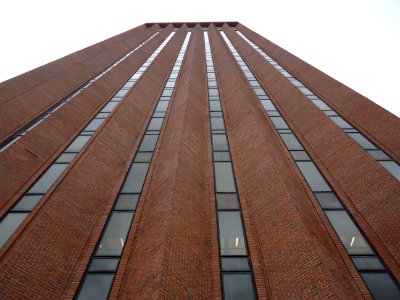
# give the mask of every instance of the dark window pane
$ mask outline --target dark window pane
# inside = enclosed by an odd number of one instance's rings
[[[236,192],[235,184],[234,179],[231,163],[227,162],[215,162],[214,164],[215,170],[216,192],[222,192],[220,193],[229,192]]]
[[[140,193],[143,187],[144,182],[146,177],[149,165],[149,163],[133,163],[125,180],[122,190],[123,193]]]
[[[155,149],[158,138],[158,135],[148,135],[146,134],[143,139],[139,148],[139,151],[154,151]]]
[[[227,162],[231,161],[230,155],[229,152],[214,152],[214,161],[223,161]]]
[[[362,148],[367,149],[373,149],[377,150],[377,148],[362,135],[359,133],[349,133],[349,136],[353,138]]]
[[[274,125],[276,129],[289,129],[288,125],[286,123],[282,117],[272,117],[270,118],[273,123],[273,125]]]
[[[374,299],[379,300],[400,299],[400,292],[399,288],[393,280],[388,273],[381,273],[361,272],[361,275],[374,298]]]
[[[367,151],[374,159],[379,160],[390,160],[390,159],[383,151],[379,150],[369,150]]]
[[[385,270],[384,266],[382,264],[379,259],[375,256],[355,256],[357,257],[352,257],[352,259],[358,270]]]
[[[223,118],[216,117],[218,118],[211,118],[211,126],[212,130],[221,130],[225,129],[224,124]]]
[[[265,110],[276,110],[275,106],[274,106],[270,100],[261,100],[261,102]]]
[[[101,243],[97,249],[96,255],[101,256],[121,256],[122,252],[131,223],[134,213],[132,212],[120,212],[116,211],[112,212],[112,213],[108,223],[107,223],[105,231],[101,239]]]
[[[371,248],[347,213],[348,212],[342,211],[325,211],[326,214],[332,225],[340,238],[346,249],[350,255],[365,254],[374,254]]]
[[[78,296],[77,300],[100,300],[108,298],[109,291],[113,282],[114,274],[87,274]]]
[[[15,211],[31,211],[37,204],[42,197],[42,195],[25,195],[17,204],[12,210]]]
[[[291,154],[294,160],[311,160],[306,151],[290,151]]]
[[[211,101],[209,102],[210,104],[210,111],[222,111],[220,101]]]
[[[224,257],[222,258],[221,259],[221,267],[222,271],[249,271],[250,269],[249,263],[247,258],[243,257]]]
[[[79,152],[84,146],[90,138],[90,136],[79,136],[75,138],[75,139],[69,146],[65,151],[66,152]]]
[[[161,129],[163,122],[164,118],[152,118],[149,124],[148,129],[149,130],[161,130]]]
[[[353,127],[342,118],[338,116],[330,116],[329,118],[333,121],[341,128],[351,128]]]
[[[313,192],[314,191],[331,191],[331,189],[319,171],[315,166],[313,162],[296,162],[299,168],[306,180]]]
[[[14,213],[12,212],[7,214],[0,224],[0,250],[3,246],[15,231],[20,225],[28,214],[29,213]]]
[[[252,282],[250,274],[246,274],[238,273],[240,274],[229,273],[225,273],[221,276],[223,276],[223,291],[225,300],[241,300],[245,299],[248,300],[255,299],[255,296]]]
[[[219,211],[218,214],[219,238],[220,240],[220,249],[221,255],[246,255],[247,253],[245,245],[245,241],[244,236],[240,214],[240,212],[236,211]]]
[[[331,110],[331,108],[325,103],[321,100],[311,100],[319,109],[324,110]]]
[[[91,263],[89,269],[89,271],[93,272],[106,271],[116,271],[118,266],[119,260],[118,258],[94,258]]]
[[[85,131],[96,131],[101,124],[106,120],[104,119],[93,119],[87,126],[84,130]]]
[[[47,192],[65,169],[69,165],[67,164],[54,164],[50,166],[50,167],[40,178],[31,188],[28,192],[30,194],[43,194]]]
[[[134,161],[137,162],[150,162],[152,158],[153,153],[151,152],[141,152],[137,153]]]
[[[294,134],[280,134],[280,135],[288,150],[304,150],[302,146],[297,139]]]
[[[77,154],[78,153],[64,153],[60,155],[56,161],[56,163],[69,163],[74,159]]]
[[[228,145],[227,138],[225,134],[213,134],[212,137],[213,150],[216,151],[227,151],[229,150]]]
[[[219,210],[234,209],[240,209],[239,202],[237,195],[238,194],[216,194],[217,204],[217,206]]]
[[[118,197],[117,203],[114,209],[117,210],[135,210],[139,199],[139,194],[120,194]]]
[[[158,112],[166,111],[168,107],[169,103],[168,101],[160,101],[157,106],[156,109],[157,113]]]
[[[400,181],[400,167],[396,162],[392,161],[379,161],[380,164],[389,172],[398,180]]]
[[[118,104],[118,102],[110,102],[108,103],[107,103],[101,111],[103,113],[107,113],[107,112],[109,113],[113,111],[114,109]]]
[[[337,198],[334,193],[315,193],[315,195],[319,203],[323,209],[333,209],[342,208],[342,206],[340,202]]]

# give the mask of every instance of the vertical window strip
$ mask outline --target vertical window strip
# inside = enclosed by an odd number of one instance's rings
[[[316,95],[308,88],[296,78],[252,42],[244,35],[240,31],[236,30],[239,35],[286,78],[298,89],[316,106],[322,111],[337,125],[352,138],[378,162],[392,175],[398,180],[400,181],[400,166],[386,153],[376,145],[369,140],[361,133],[356,129],[325,102]]]
[[[16,133],[0,143],[0,153],[6,149],[19,139],[22,137],[55,112],[65,104],[73,99],[77,95],[86,89],[96,81],[103,76],[136,51],[156,36],[160,32],[157,31],[145,41],[135,48],[116,61],[106,69],[97,74],[93,77],[84,83],[72,92],[55,104],[51,106],[48,110],[27,124]]]
[[[257,299],[257,295],[254,282],[254,278],[251,266],[240,203],[238,196],[229,147],[218,89],[209,39],[207,30],[204,33],[207,72],[209,105],[212,142],[214,175],[215,185],[219,245],[223,298],[227,300],[230,299]]]
[[[191,34],[188,31],[172,70],[148,125],[137,152],[133,160],[126,176],[102,234],[94,251],[83,279],[75,297],[76,299],[95,300],[108,298],[119,264],[120,259],[123,253],[124,247],[136,210],[153,156],[164,121],[165,117],[184,58]]]
[[[345,206],[338,197],[318,168],[306,150],[302,145],[263,89],[224,32],[220,31],[223,38],[264,108],[273,125],[293,158],[325,214],[341,241],[371,293],[375,299],[400,299],[400,291],[398,283],[383,264],[380,258],[370,245]]]
[[[70,165],[72,161],[80,152],[99,128],[106,120],[122,100],[125,95],[131,90],[137,81],[175,34],[173,31],[138,70],[112,98],[104,105],[102,109],[89,123],[39,178],[22,197],[5,215],[0,222],[0,250],[7,241],[18,228],[22,222],[35,207],[40,200],[53,185],[62,174],[65,169]]]

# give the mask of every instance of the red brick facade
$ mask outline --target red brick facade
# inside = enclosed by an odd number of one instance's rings
[[[236,33],[237,28],[306,85],[394,160],[400,163],[400,120],[382,108],[239,23],[146,24],[11,79],[0,84],[0,142],[14,135],[17,131],[158,31],[157,35],[24,136],[0,153],[0,220],[4,217],[91,120],[172,32],[177,31],[170,41],[55,183],[0,250],[0,299],[71,299],[76,295],[120,189],[188,31],[192,33],[171,100],[109,296],[113,299],[223,299],[222,293],[209,113],[203,29],[207,26],[240,201],[257,296],[262,299],[371,299],[371,294],[297,166],[218,31],[224,31],[330,184],[394,278],[400,281],[400,183]]]

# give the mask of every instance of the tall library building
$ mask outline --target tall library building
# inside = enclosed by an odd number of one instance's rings
[[[238,22],[205,23],[148,23],[42,66],[0,84],[0,299],[72,299],[85,300],[120,299],[400,299],[400,119],[371,101]]]

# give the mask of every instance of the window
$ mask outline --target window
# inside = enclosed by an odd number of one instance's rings
[[[303,150],[303,148],[302,146],[297,139],[294,134],[280,134],[280,135],[288,150]]]
[[[58,158],[55,163],[69,163],[74,159],[77,154],[78,153],[65,153],[61,154]]]
[[[92,274],[88,273],[85,278],[77,299],[80,300],[98,300],[107,299],[114,278],[114,274]]]
[[[351,128],[353,127],[344,120],[344,119],[338,116],[330,116],[329,118],[336,123],[339,127],[343,129],[346,128]]]
[[[214,157],[214,161],[224,161],[228,162],[231,161],[230,155],[229,152],[213,152]]]
[[[222,111],[221,106],[221,105],[220,101],[211,101],[209,102],[210,104],[210,111]]]
[[[217,117],[215,118],[211,118],[211,129],[214,130],[224,130],[225,128],[223,118]]]
[[[81,136],[81,135],[75,138],[75,139],[69,146],[65,151],[66,152],[80,152],[80,151],[88,141],[90,138],[90,136]]]
[[[105,120],[106,119],[93,119],[84,130],[85,131],[96,131]]]
[[[321,100],[310,100],[321,110],[331,110],[331,109],[326,103]]]
[[[222,257],[221,260],[221,267],[222,271],[250,271],[250,266],[247,258],[245,257]]]
[[[32,210],[37,204],[43,196],[41,195],[25,195],[15,206],[12,210],[13,211],[32,211]]]
[[[212,137],[213,150],[216,151],[229,151],[229,149],[226,135],[224,134],[213,134]]]
[[[40,178],[30,189],[28,192],[30,194],[45,194],[51,187],[68,165],[69,164],[54,164],[50,166],[50,167]]]
[[[282,117],[272,117],[270,118],[273,123],[273,125],[274,125],[276,129],[289,129],[289,128],[285,121]]]
[[[302,161],[302,160],[304,161],[311,160],[311,159],[308,155],[306,151],[290,151],[290,152],[292,156],[295,161]]]
[[[130,169],[123,185],[122,192],[125,193],[139,193],[143,190],[142,189],[149,166],[149,163],[133,163],[131,168]]]
[[[169,103],[168,101],[161,101],[157,104],[156,111],[160,112],[165,111],[166,111],[168,107]]]
[[[239,201],[236,193],[223,194],[219,193],[216,196],[218,210],[240,210]]]
[[[251,275],[244,273],[225,273],[222,275],[223,279],[223,287],[224,299],[228,300],[241,300],[245,299],[248,300],[255,299],[255,296],[252,284]]]
[[[265,110],[276,110],[275,106],[274,106],[270,100],[261,100],[261,102]]]
[[[89,272],[105,272],[116,271],[118,266],[119,260],[118,258],[94,258],[91,263],[90,265]]]
[[[154,151],[157,143],[158,137],[158,135],[152,135],[146,134],[143,138],[141,144],[139,148],[139,151]]]
[[[152,152],[138,152],[135,157],[135,162],[150,162],[152,158],[153,154]]]
[[[0,224],[0,248],[4,247],[3,246],[15,231],[20,225],[28,214],[29,213],[14,213],[12,212],[7,214]]]
[[[362,148],[367,149],[371,149],[378,150],[372,143],[367,140],[364,136],[359,133],[349,133],[349,136],[353,138]]]
[[[230,162],[215,162],[214,165],[215,174],[216,188],[216,192],[223,193],[236,192],[235,184],[234,180],[232,167]]]
[[[244,237],[241,219],[239,211],[219,211],[218,214],[219,238],[220,240],[220,249],[221,255],[247,255],[247,251],[245,245]]]
[[[352,259],[358,270],[385,270],[384,266],[382,264],[379,259],[375,256],[353,256]]]
[[[392,161],[379,161],[380,164],[389,172],[398,180],[400,181],[400,167],[396,162]]]
[[[315,166],[313,162],[296,162],[299,168],[313,192],[314,191],[331,191],[330,187],[329,186],[324,179],[319,171]]]
[[[139,198],[139,194],[120,194],[118,198],[116,206],[115,206],[114,210],[136,210],[136,208]]]
[[[380,299],[384,300],[389,299],[400,299],[400,291],[398,286],[393,280],[388,273],[384,272],[385,273],[377,272],[361,272],[361,276],[365,281],[371,293],[374,297],[374,299]]]
[[[314,193],[320,205],[323,209],[340,209],[344,207],[342,205],[333,192],[324,193],[320,193],[316,192],[318,193]]]
[[[118,102],[110,102],[108,103],[107,103],[101,111],[103,113],[111,113],[118,104]]]
[[[153,117],[150,122],[147,130],[161,130],[162,125],[164,120],[164,118],[155,118]]]

